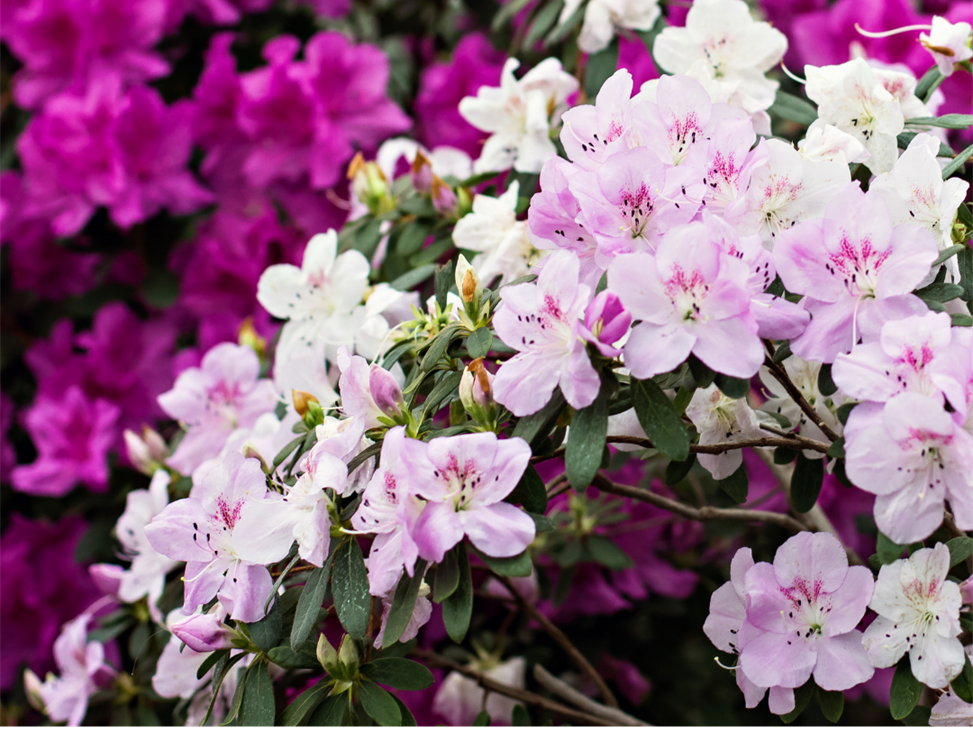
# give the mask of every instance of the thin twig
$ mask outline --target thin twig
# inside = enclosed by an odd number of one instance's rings
[[[810,420],[815,423],[825,436],[832,442],[838,439],[838,435],[823,420],[816,410],[811,406],[797,387],[790,379],[784,367],[772,359],[773,350],[771,345],[765,341],[770,352],[765,358],[765,365],[773,376],[785,389],[790,396]]]
[[[533,669],[533,674],[536,681],[553,694],[596,716],[601,717],[617,725],[628,726],[648,726],[650,725],[616,708],[610,708],[596,702],[578,691],[562,680],[554,676],[540,665],[536,664]]]
[[[411,654],[433,665],[459,673],[472,679],[483,689],[500,694],[525,703],[540,707],[578,724],[585,725],[613,726],[617,723],[569,707],[532,692],[499,682],[470,667],[462,665],[438,654],[415,647]]]
[[[581,671],[593,681],[604,700],[605,705],[614,708],[618,708],[618,703],[605,681],[584,656],[563,632],[520,593],[516,589],[510,579],[505,576],[495,574],[496,579],[500,581],[530,617],[539,624],[543,630],[557,642],[571,658]]]
[[[709,506],[695,508],[645,489],[617,484],[598,472],[591,485],[603,491],[649,503],[679,515],[687,519],[703,522],[721,520],[752,522],[761,522],[777,525],[796,533],[807,530],[807,526],[789,515],[774,512],[735,508],[720,508]]]

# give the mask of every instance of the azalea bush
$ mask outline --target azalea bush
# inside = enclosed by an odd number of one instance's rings
[[[973,716],[973,262],[969,167],[973,155],[970,2],[865,0],[789,2],[610,0],[406,1],[310,0],[18,0],[2,7],[2,485],[0,684],[4,722],[131,725],[850,724],[969,725]]]

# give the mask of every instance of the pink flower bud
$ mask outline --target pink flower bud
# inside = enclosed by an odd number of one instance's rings
[[[606,290],[597,295],[585,310],[584,321],[580,334],[587,341],[593,344],[605,357],[613,357],[619,354],[620,350],[611,346],[625,335],[632,321],[632,315],[625,310],[618,296]]]
[[[452,215],[456,214],[457,206],[457,196],[453,189],[442,181],[441,179],[434,175],[431,184],[431,193],[433,205],[438,212],[445,215]]]
[[[962,603],[973,605],[973,578],[969,578],[959,585]]]
[[[89,574],[100,591],[109,596],[117,598],[122,577],[126,571],[121,566],[112,564],[94,564],[89,567]]]
[[[210,652],[234,647],[231,641],[233,633],[227,626],[222,623],[216,614],[195,614],[175,623],[170,626],[170,631],[187,645],[191,649],[198,652]]]
[[[411,167],[411,178],[414,188],[421,194],[426,194],[430,193],[432,187],[434,176],[430,160],[425,156],[421,150],[417,150],[416,155]]]
[[[392,375],[386,370],[377,365],[371,365],[369,376],[369,388],[371,396],[379,410],[388,417],[393,418],[399,417],[405,409],[406,405],[400,387]]]

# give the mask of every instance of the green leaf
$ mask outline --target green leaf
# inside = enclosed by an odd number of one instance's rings
[[[676,409],[659,386],[652,380],[631,380],[631,388],[633,403],[639,422],[652,444],[672,460],[683,461],[689,457],[689,435]]]
[[[299,598],[296,609],[290,637],[290,645],[292,650],[298,652],[308,638],[312,629],[317,621],[318,613],[322,606],[327,589],[333,555],[332,553],[322,568],[311,571],[306,584]]]
[[[392,695],[398,706],[402,715],[401,726],[406,727],[417,727],[417,722],[407,706],[400,698],[395,695]]]
[[[339,547],[335,556],[332,579],[332,589],[337,613],[340,623],[353,638],[360,640],[365,636],[371,608],[371,597],[369,593],[368,577],[361,549],[356,539],[353,538]]]
[[[451,595],[457,589],[460,579],[460,571],[457,554],[460,546],[458,546],[446,552],[443,561],[437,565],[433,574],[434,578],[432,590],[432,600],[436,603],[440,603]]]
[[[483,562],[492,570],[498,574],[510,577],[527,577],[532,573],[533,566],[528,549],[516,556],[505,558],[496,558],[485,554],[478,550],[477,553]]]
[[[827,452],[827,456],[834,459],[840,459],[845,457],[845,441],[843,437],[838,437],[830,446]]]
[[[696,454],[690,454],[689,458],[682,461],[677,461],[671,460],[667,465],[664,477],[665,484],[669,486],[673,486],[683,480],[690,472],[693,466],[696,462]]]
[[[548,503],[548,496],[545,488],[545,484],[533,466],[529,465],[517,485],[504,501],[522,505],[526,511],[538,514],[545,514]]]
[[[554,28],[545,38],[545,47],[549,47],[563,40],[581,21],[584,15],[585,9],[584,4],[579,4],[572,14],[562,23]]]
[[[689,356],[688,363],[692,376],[697,388],[706,388],[714,383],[717,373],[696,357],[692,355]]]
[[[950,553],[950,561],[951,567],[958,565],[973,553],[973,538],[966,536],[960,536],[949,540],[946,545]]]
[[[817,119],[818,115],[816,107],[807,101],[801,98],[783,91],[778,91],[774,103],[769,107],[768,112],[787,120],[808,126]]]
[[[585,90],[587,97],[591,100],[595,100],[603,84],[617,70],[619,50],[619,42],[616,36],[607,47],[597,53],[588,56],[585,71]]]
[[[142,296],[146,303],[153,307],[163,309],[172,305],[178,297],[180,285],[180,280],[175,274],[165,269],[150,269],[143,282],[141,288]]]
[[[951,322],[951,326],[956,327],[973,327],[973,316],[960,313],[950,313]]]
[[[489,714],[484,710],[477,714],[471,726],[477,727],[484,726],[490,726],[491,720]]]
[[[749,379],[734,378],[721,373],[717,373],[714,381],[718,388],[729,398],[740,399],[746,397],[750,390],[751,385]]]
[[[960,675],[951,682],[951,687],[956,695],[965,702],[969,703],[973,703],[973,666],[969,657],[967,655],[964,667]]]
[[[487,356],[492,346],[493,338],[491,331],[488,327],[479,327],[470,334],[467,339],[467,350],[471,358],[482,358]]]
[[[919,699],[923,686],[913,675],[910,666],[910,659],[907,655],[898,663],[891,683],[889,703],[893,719],[900,720],[908,716],[916,705]]]
[[[947,179],[954,173],[961,169],[970,157],[973,156],[973,145],[966,148],[962,151],[949,163],[943,168],[942,175],[943,180]]]
[[[302,434],[288,443],[287,445],[282,448],[274,458],[273,465],[275,471],[287,458],[305,439],[305,435]]]
[[[933,263],[933,267],[937,266],[943,263],[953,256],[959,254],[967,247],[961,244],[956,244],[944,249]]]
[[[266,653],[278,643],[282,629],[282,616],[279,601],[274,601],[272,608],[263,619],[246,625],[251,638],[260,650]]]
[[[401,722],[401,712],[398,705],[390,693],[373,682],[365,681],[360,685],[359,695],[364,711],[378,724],[384,726],[398,726]]]
[[[259,663],[249,668],[246,680],[246,689],[244,694],[240,716],[241,724],[245,726],[273,726],[276,713],[273,685],[268,672],[268,665]]]
[[[823,465],[823,459],[807,459],[803,453],[799,453],[796,462],[791,482],[791,494],[792,504],[795,510],[800,513],[805,513],[811,510],[815,504],[822,488],[824,472]]]
[[[939,70],[937,66],[933,66],[930,70],[926,72],[918,82],[914,94],[924,103],[928,103],[933,92],[942,82],[945,78]]]
[[[437,269],[437,265],[432,263],[417,267],[398,277],[388,284],[390,287],[399,291],[407,291],[420,284],[434,274]]]
[[[224,718],[219,724],[221,727],[229,725],[235,720],[239,713],[244,699],[249,677],[252,673],[257,664],[251,664],[244,672],[243,676],[238,683],[236,688],[229,708]]]
[[[280,717],[280,726],[296,726],[301,725],[305,718],[324,700],[331,688],[330,678],[323,678],[310,688],[301,693],[285,708]]]
[[[491,30],[496,31],[512,20],[521,10],[527,6],[530,0],[512,0],[501,7],[494,17],[491,23]]]
[[[524,40],[523,47],[525,50],[529,50],[553,28],[564,4],[559,0],[554,0],[546,3],[535,15],[530,30]]]
[[[565,469],[570,484],[575,490],[580,490],[590,485],[600,466],[606,442],[608,427],[607,387],[604,383],[594,402],[586,408],[576,411],[571,422],[565,456]]]
[[[402,257],[407,257],[419,251],[427,239],[436,221],[419,218],[405,224],[402,229],[397,241],[396,250]],[[429,264],[429,276],[436,268],[436,264]],[[393,284],[393,288],[400,290],[408,289],[397,286]]]
[[[212,652],[202,663],[197,670],[197,679],[202,679],[207,673],[211,669],[220,661],[228,658],[230,653],[229,649]]]
[[[774,450],[773,459],[774,463],[780,465],[788,464],[793,462],[799,452],[796,450],[785,447],[779,447]]]
[[[916,117],[904,120],[907,126],[925,126],[961,130],[966,129],[973,125],[973,115],[959,114],[948,114],[937,117]]]
[[[456,559],[459,576],[457,587],[442,603],[442,612],[444,624],[450,638],[457,643],[461,643],[465,637],[468,629],[472,613],[473,601],[473,589],[469,561],[465,543],[461,542],[456,551]]]
[[[405,658],[395,657],[384,657],[365,664],[360,667],[360,672],[375,682],[398,689],[411,691],[425,689],[433,685],[434,677],[430,670],[420,663]]]
[[[633,559],[605,535],[592,534],[587,537],[586,545],[592,560],[605,566],[612,570],[623,570],[634,566]]]
[[[440,310],[444,310],[447,304],[447,296],[450,288],[454,282],[454,262],[451,260],[442,266],[437,268],[434,278],[434,284],[436,301],[440,308]]]
[[[844,403],[843,405],[839,406],[836,412],[836,415],[841,423],[845,425],[851,412],[859,403]]]
[[[386,622],[385,632],[383,636],[383,646],[387,647],[397,642],[406,628],[415,610],[415,604],[425,573],[426,561],[420,558],[416,563],[413,576],[410,578],[407,574],[403,574],[398,583]]]
[[[826,718],[832,723],[836,723],[840,720],[844,707],[844,696],[842,691],[827,691],[819,688],[817,692],[818,702],[821,709]]]
[[[745,467],[742,463],[735,472],[725,479],[717,481],[717,485],[737,503],[745,503],[748,497],[749,482],[747,472]]]
[[[837,392],[838,388],[834,382],[832,376],[832,371],[831,364],[826,363],[821,366],[819,371],[818,382],[818,388],[822,395],[826,396],[830,396]]]
[[[350,695],[343,693],[327,697],[312,714],[308,722],[308,726],[336,726],[349,725],[350,721],[346,723],[346,718],[350,720]]]
[[[792,356],[792,354],[789,341],[785,342],[776,349],[772,359],[774,363],[780,363]]]
[[[916,291],[915,294],[928,303],[933,302],[942,303],[960,297],[963,293],[963,288],[959,285],[943,282],[936,282]]]
[[[301,651],[295,653],[289,645],[276,646],[267,652],[268,656],[273,663],[285,669],[318,669],[320,665],[316,658],[314,644],[310,641],[306,641]]]
[[[963,288],[963,294],[960,299],[969,303],[973,297],[973,250],[967,245],[958,256],[957,262],[959,267],[961,279],[960,282]],[[969,210],[965,204],[960,206],[959,210],[964,211],[969,215]],[[969,227],[973,228],[973,224]]]
[[[351,244],[351,248],[360,252],[368,259],[370,260],[375,252],[382,237],[382,225],[383,221],[376,218],[369,218],[355,233],[352,238]]]
[[[234,656],[224,655],[224,658],[218,661],[214,667],[213,674],[214,678],[211,684],[212,697],[205,717],[201,725],[206,725],[212,713],[213,708],[221,686],[226,677],[235,664],[249,655],[242,652]],[[242,683],[238,686],[242,687]]]
[[[930,724],[931,708],[926,706],[917,705],[909,715],[902,719],[903,724],[907,726],[917,726],[928,727]]]
[[[463,373],[459,371],[454,371],[445,374],[436,384],[427,397],[423,405],[423,409],[427,412],[431,414],[435,413],[441,406],[442,402],[450,396],[458,387],[462,378]]]
[[[810,702],[814,694],[816,686],[812,678],[802,686],[794,690],[795,702],[795,707],[791,712],[781,716],[780,719],[786,724],[790,724],[800,715]]]
[[[556,388],[550,401],[540,411],[519,420],[511,435],[513,437],[521,437],[533,447],[536,446],[540,439],[546,437],[566,404],[560,388]]]
[[[514,706],[512,713],[512,726],[530,726],[532,725],[529,713],[525,707],[521,704],[518,704]]]
[[[446,352],[453,338],[458,334],[459,328],[456,326],[448,326],[438,333],[433,339],[426,352],[421,362],[421,369],[426,372],[430,371],[435,367]]]

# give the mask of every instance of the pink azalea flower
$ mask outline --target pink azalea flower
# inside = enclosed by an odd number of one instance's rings
[[[384,596],[393,591],[404,569],[411,577],[419,554],[413,535],[413,527],[424,505],[413,493],[410,481],[406,478],[401,454],[406,440],[404,428],[400,426],[390,430],[383,440],[380,464],[380,469],[375,472],[365,488],[360,505],[351,520],[354,529],[376,535],[366,560],[371,596]]]
[[[260,360],[251,348],[222,342],[204,355],[200,368],[189,368],[180,374],[172,390],[159,396],[159,403],[169,416],[180,420],[186,426],[186,434],[168,461],[172,467],[185,474],[192,473],[204,460],[217,456],[233,432],[240,428],[251,428],[260,416],[273,410],[279,398],[270,380],[260,378]]]
[[[529,462],[531,448],[519,437],[500,441],[493,432],[436,438],[427,443],[407,438],[402,445],[401,470],[413,493],[427,500],[427,504],[414,525],[412,533],[421,557],[439,564],[446,553],[466,536],[477,549],[492,557],[511,557],[523,552],[534,539],[535,527],[532,518],[519,508],[502,501],[516,486]]]
[[[169,624],[169,631],[195,652],[210,652],[233,648],[232,640],[234,632],[223,623],[227,612],[217,602],[218,612],[202,614],[195,614]]]
[[[739,663],[750,680],[759,686],[792,688],[801,687],[812,675],[817,685],[828,691],[848,689],[869,679],[875,673],[861,644],[861,633],[856,628],[872,596],[874,582],[869,569],[859,566],[849,567],[846,553],[837,539],[828,532],[804,533],[792,537],[779,548],[773,564],[759,563],[746,571],[744,585],[748,599],[744,640]]]
[[[583,322],[579,329],[579,335],[586,341],[594,345],[603,356],[615,357],[621,354],[621,349],[612,346],[627,334],[632,320],[631,314],[625,310],[617,295],[605,289],[595,297],[585,310]]]
[[[739,378],[748,378],[756,373],[764,357],[747,290],[747,269],[740,262],[724,254],[704,223],[696,222],[675,229],[664,237],[655,255],[643,253],[622,255],[608,269],[608,289],[617,293],[632,316],[642,321],[633,330],[624,348],[626,365],[636,378],[648,378],[675,368],[692,353],[714,370]]]
[[[907,544],[927,538],[942,523],[944,502],[949,499],[958,528],[965,530],[973,529],[973,436],[959,425],[943,408],[941,401],[913,392],[907,392],[893,398],[883,407],[878,404],[859,405],[852,413],[845,428],[847,475],[857,487],[877,495],[874,509],[876,522],[880,530],[896,543]]]
[[[504,342],[518,351],[517,355],[503,363],[497,373],[493,386],[495,399],[520,417],[541,409],[550,399],[555,387],[559,385],[567,401],[575,408],[584,408],[594,402],[600,387],[600,378],[591,363],[580,335],[580,317],[588,303],[591,289],[586,285],[578,283],[579,265],[577,258],[568,252],[558,252],[548,259],[536,282],[507,287],[503,290],[502,303],[494,318],[494,325],[498,335]]]
[[[89,399],[80,388],[73,386],[58,400],[40,394],[32,407],[24,413],[24,424],[38,449],[38,459],[31,464],[18,466],[13,470],[12,478],[14,489],[36,495],[57,497],[66,494],[80,482],[95,492],[104,492],[108,486],[107,453],[118,437],[117,423],[120,413],[119,408],[110,402],[100,399]]]
[[[731,118],[720,120],[714,128],[710,138],[709,148],[704,166],[705,197],[702,204],[708,210],[722,214],[730,221],[734,221],[746,212],[746,193],[753,173],[767,161],[768,153],[766,146],[752,147],[757,138],[750,118]]]
[[[370,365],[362,356],[350,356],[347,349],[343,347],[338,350],[337,364],[341,372],[339,383],[343,411],[347,416],[363,419],[365,430],[382,426],[381,418],[397,418],[407,409],[399,384],[391,373],[375,364]]]
[[[217,596],[233,618],[245,622],[257,621],[264,616],[264,605],[272,590],[273,580],[264,564],[247,563],[236,556],[235,543],[241,535],[235,535],[235,529],[242,517],[267,491],[265,476],[257,459],[247,459],[235,452],[228,452],[218,467],[211,470],[201,482],[195,485],[190,497],[173,502],[145,528],[146,537],[154,549],[173,560],[186,561],[184,614],[188,615]]]
[[[638,140],[638,133],[634,125],[632,97],[633,82],[631,74],[626,69],[620,69],[604,82],[597,96],[595,105],[586,104],[573,107],[563,114],[560,138],[566,154],[571,161],[584,170],[597,171],[609,157],[617,152],[626,150]]]
[[[807,220],[781,233],[774,248],[774,260],[785,287],[792,292],[805,295],[804,304],[813,317],[805,332],[791,343],[792,352],[806,359],[833,362],[838,353],[850,351],[859,337],[877,337],[884,322],[926,311],[923,302],[910,293],[923,279],[938,254],[936,242],[927,231],[904,225],[892,227],[887,208],[879,193],[864,193],[853,182],[828,204],[823,219]]]

